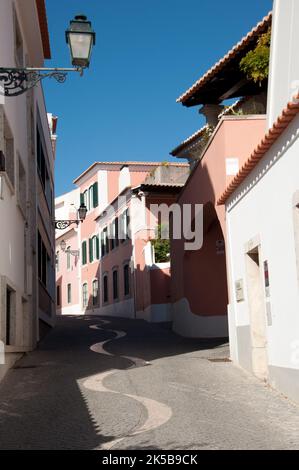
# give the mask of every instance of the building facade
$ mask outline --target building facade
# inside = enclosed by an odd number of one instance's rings
[[[299,186],[298,172],[299,132],[299,95],[294,96],[294,82],[299,65],[299,61],[293,45],[299,41],[298,28],[290,25],[297,25],[299,16],[298,2],[291,0],[276,0],[274,4],[270,70],[270,83],[268,99],[268,128],[266,134],[219,199],[218,205],[225,204],[227,224],[228,269],[230,290],[229,315],[229,324],[231,356],[235,362],[261,379],[268,382],[283,393],[299,402],[299,297],[298,272],[299,260],[298,256]]]
[[[0,378],[4,375],[8,368],[19,358],[21,353],[32,350],[45,330],[54,323],[55,313],[55,276],[54,245],[55,241],[52,221],[54,217],[54,158],[53,143],[55,139],[56,118],[47,115],[42,88],[40,84],[18,97],[5,97],[1,87],[0,93],[0,216],[3,223],[0,236],[1,242],[0,271],[0,340],[4,343],[5,355],[5,364],[0,365]],[[29,66],[42,67],[45,59],[50,59],[50,49],[44,0],[30,0],[26,2],[19,0],[3,0],[0,4],[0,67],[22,67]]]
[[[79,242],[79,229],[77,225],[72,225],[64,230],[56,230],[56,237],[56,313],[59,315],[76,313],[81,310],[80,303],[80,292],[79,285],[80,275]],[[55,199],[55,216],[56,220],[77,220],[77,215],[76,211],[78,202],[80,201],[80,194],[79,189],[76,189]],[[61,250],[61,242],[65,241],[65,248]]]
[[[100,162],[94,164],[75,181],[78,189],[56,199],[56,219],[65,218],[71,206],[79,207],[80,203],[84,202],[88,210],[85,221],[76,228],[56,234],[56,252],[58,263],[56,279],[58,297],[57,314],[90,314],[109,315],[133,318],[141,318],[151,321],[170,321],[170,259],[156,264],[151,241],[155,236],[155,227],[157,219],[151,212],[151,204],[163,203],[167,205],[174,203],[177,194],[186,180],[189,168],[187,164],[172,164],[164,165],[152,162],[145,162],[110,163]],[[61,252],[60,246],[63,239],[71,251],[79,247],[80,259],[78,264],[75,258],[71,258],[72,265],[71,269],[66,268],[67,261],[60,261],[69,254]],[[76,300],[68,296],[69,290],[79,292],[79,305]]]
[[[188,90],[177,100],[185,106],[190,107],[202,105],[199,112],[205,116],[206,122],[202,128],[175,148],[171,153],[175,157],[185,158],[189,161],[192,171],[177,200],[182,208],[189,204],[193,209],[197,205],[203,205],[203,243],[201,247],[191,251],[185,249],[185,240],[172,240],[171,256],[172,260],[172,282],[173,328],[177,333],[191,337],[228,337],[227,307],[228,299],[226,253],[226,221],[224,208],[217,205],[217,200],[264,134],[266,125],[266,82],[259,86],[242,75],[239,66],[241,60],[257,43],[260,36],[270,28],[272,18],[270,14],[259,23],[230,51]],[[234,105],[225,106],[226,99],[238,98]]]

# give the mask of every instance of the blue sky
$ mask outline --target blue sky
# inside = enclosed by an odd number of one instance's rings
[[[272,8],[272,0],[251,0],[246,2],[238,0],[105,0],[46,0],[52,53],[52,60],[47,62],[48,66],[70,66],[69,54],[64,35],[70,19],[77,13],[85,13],[92,22],[97,34],[97,43],[94,49],[90,68],[82,78],[74,74],[69,75],[66,84],[59,84],[52,80],[45,80],[44,85],[48,111],[59,116],[56,167],[56,196],[73,189],[72,181],[94,161],[133,160],[177,161],[168,154],[179,143],[198,129],[203,123],[197,109],[188,109],[176,103],[176,98],[184,91],[237,42]]]

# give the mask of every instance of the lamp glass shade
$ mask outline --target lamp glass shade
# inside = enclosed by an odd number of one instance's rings
[[[92,50],[92,48],[95,43],[95,33],[92,29],[91,24],[84,15],[77,15],[75,19],[70,22],[70,26],[66,33],[66,40],[70,48],[71,57],[72,65],[79,67],[89,67]]]
[[[79,218],[81,221],[85,220],[87,212],[87,209],[85,205],[83,204],[81,204],[78,210],[78,214]]]
[[[65,251],[66,249],[66,244],[65,240],[62,240],[60,244],[60,247],[62,251]]]

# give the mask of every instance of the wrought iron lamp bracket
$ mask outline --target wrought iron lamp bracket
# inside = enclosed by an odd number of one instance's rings
[[[78,226],[81,221],[79,220],[55,220],[54,223],[55,229],[62,230],[63,230],[69,227],[70,225],[75,224]]]
[[[59,83],[65,83],[68,72],[78,72],[82,77],[83,73],[83,67],[77,67],[75,68],[0,68],[0,94],[9,97],[18,96],[33,88],[36,84],[45,78],[54,78]]]

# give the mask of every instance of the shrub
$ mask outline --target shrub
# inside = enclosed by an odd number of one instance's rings
[[[271,37],[271,28],[269,28],[267,32],[261,35],[258,41],[257,46],[253,50],[248,52],[245,57],[241,60],[240,64],[240,68],[242,72],[246,75],[248,79],[260,84],[268,78],[269,72],[270,51]]]

